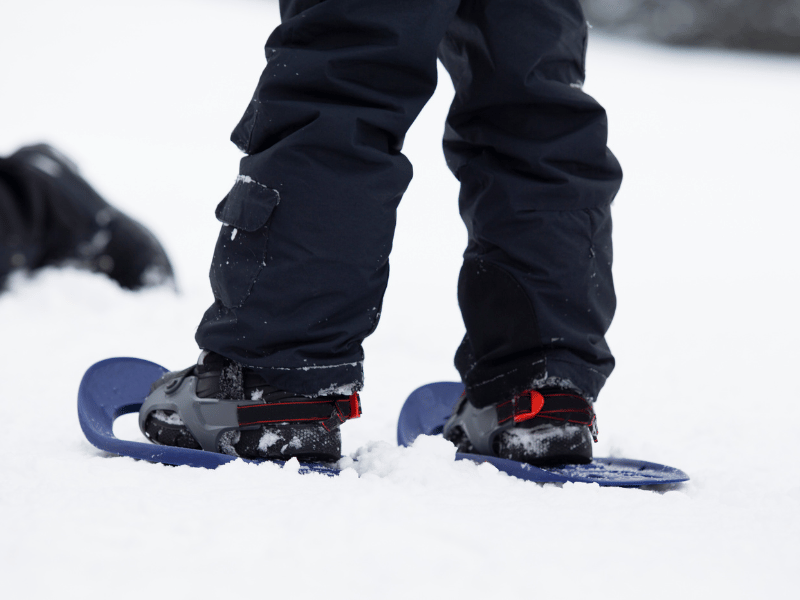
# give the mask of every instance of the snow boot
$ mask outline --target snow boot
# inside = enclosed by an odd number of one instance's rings
[[[71,264],[106,274],[125,288],[135,290],[140,288],[174,282],[173,270],[164,249],[151,232],[142,225],[108,204],[80,175],[75,164],[49,145],[41,144],[21,148],[8,158],[8,162],[25,169],[29,183],[24,191],[37,197],[31,201],[39,203],[44,218],[43,249],[35,264],[19,265],[31,269],[49,265]]]
[[[586,464],[592,461],[592,440],[597,441],[596,417],[591,403],[572,391],[560,389],[542,389],[538,390],[527,390],[507,401],[482,408],[475,407],[469,400],[467,394],[463,395],[444,427],[443,436],[455,444],[459,452],[495,456],[541,466],[564,464]]]
[[[302,396],[268,386],[258,373],[214,353],[203,351],[196,365],[182,371],[167,373],[152,385],[150,394],[140,409],[139,424],[144,435],[157,444],[178,446],[228,454],[245,458],[286,460],[295,457],[303,461],[333,462],[341,459],[341,439],[339,426],[349,419],[359,417],[361,413],[358,394],[311,397]]]

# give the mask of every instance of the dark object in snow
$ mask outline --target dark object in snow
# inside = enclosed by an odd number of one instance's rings
[[[0,283],[9,272],[16,269],[36,269],[44,266],[69,264],[106,274],[125,288],[134,290],[175,281],[173,271],[167,256],[160,243],[148,229],[110,205],[81,177],[76,166],[58,151],[45,144],[23,147],[8,158],[0,159]]]
[[[604,486],[637,487],[680,483],[690,479],[685,473],[675,468],[648,462],[621,458],[595,458],[589,463],[538,467],[517,461],[491,456],[458,452],[456,458],[480,463],[489,462],[500,470],[518,478],[539,482],[572,482],[595,483]],[[398,444],[405,446],[410,446],[419,435],[436,435],[442,433],[445,423],[451,415],[464,390],[462,383],[440,382],[423,386],[414,391],[406,401],[401,411],[398,423]]]
[[[139,411],[150,391],[151,385],[167,373],[166,369],[152,362],[134,358],[111,358],[93,365],[86,373],[81,382],[78,395],[78,416],[83,431],[89,441],[98,448],[112,453],[152,462],[174,465],[183,465],[213,469],[220,465],[236,460],[235,456],[195,449],[159,445],[118,439],[113,432],[113,421],[122,415]],[[301,462],[300,473],[317,472],[333,476],[339,472],[334,465]],[[274,461],[282,465],[284,461]]]

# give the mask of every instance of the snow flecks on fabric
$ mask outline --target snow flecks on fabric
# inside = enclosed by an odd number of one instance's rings
[[[278,430],[270,429],[265,429],[262,434],[258,444],[259,449],[265,452],[270,448],[285,440]]]
[[[219,442],[218,442],[220,451],[225,454],[233,456],[238,456],[234,446],[239,442],[241,435],[238,430],[224,431],[220,436]]]
[[[238,232],[238,230],[237,228],[233,228],[231,234],[231,241],[234,241]]]
[[[554,376],[550,376],[546,373],[540,378],[533,380],[529,385],[530,389],[555,388],[559,388],[572,391],[591,402],[593,398],[586,396],[582,390],[573,384],[570,380]]]
[[[349,396],[360,390],[360,382],[353,382],[353,383],[342,385],[336,384],[332,384],[328,387],[319,390],[316,395],[322,397],[327,396],[340,395]]]
[[[219,383],[221,397],[237,400],[244,400],[243,373],[242,366],[237,363],[229,363],[224,366],[220,374]]]
[[[275,193],[277,197],[277,203],[280,203],[280,195],[278,191],[266,185],[261,183],[246,175],[238,175],[236,179],[236,183],[240,183],[256,185],[263,188],[271,191]]]
[[[251,400],[256,401],[260,401],[262,398],[264,393],[263,389],[255,389],[251,394]]]
[[[360,390],[362,386],[361,377],[357,381],[341,384],[337,382],[331,384],[327,387],[321,389],[313,396],[350,395]],[[270,367],[270,369],[278,371],[302,371],[306,372],[316,370],[320,370],[335,369],[344,367],[357,368],[363,373],[363,361],[336,364],[332,365],[309,365],[301,367]]]
[[[548,448],[552,443],[566,438],[580,440],[583,426],[568,424],[556,427],[548,425],[529,429],[525,428],[512,428],[503,432],[503,442],[508,448],[524,450],[531,453],[546,453]]]
[[[273,369],[283,371],[290,371],[295,370],[306,371],[322,369],[330,369],[342,367],[357,367],[363,364],[363,361],[356,361],[358,362],[336,364],[334,365],[310,365],[308,366],[291,368],[287,367],[270,367]]]
[[[517,371],[517,369],[513,369],[506,372],[486,380],[473,384],[473,387],[478,387],[496,381],[513,373]]]
[[[250,177],[246,175],[238,175],[236,179],[237,182],[241,182],[247,184],[254,184],[261,185],[262,187],[266,187],[268,186],[264,186],[256,181]]]
[[[281,453],[284,454],[290,449],[296,449],[300,448],[302,444],[302,440],[298,436],[294,436],[289,442],[290,443],[284,444],[281,448]]]

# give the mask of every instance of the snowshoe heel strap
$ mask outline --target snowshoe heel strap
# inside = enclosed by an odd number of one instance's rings
[[[553,391],[547,390],[525,390],[510,400],[497,405],[497,425],[503,425],[512,420],[516,424],[535,418],[545,419],[551,421],[559,421],[588,426],[596,443],[598,431],[596,417],[592,403],[576,393],[560,390]]]

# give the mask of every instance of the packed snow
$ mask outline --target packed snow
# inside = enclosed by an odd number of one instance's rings
[[[147,224],[164,242],[177,270],[179,293],[164,288],[131,294],[104,277],[68,268],[14,277],[0,300],[2,399],[0,408],[0,589],[6,598],[563,598],[788,597],[796,592],[795,572],[800,556],[800,468],[798,460],[798,276],[797,257],[800,59],[663,48],[592,37],[586,90],[608,108],[611,145],[627,175],[614,207],[618,314],[608,338],[619,364],[596,404],[601,432],[595,454],[639,458],[680,467],[692,476],[690,483],[665,490],[614,489],[585,484],[539,485],[508,477],[490,466],[455,462],[452,444],[425,437],[410,448],[395,447],[395,423],[404,398],[419,384],[456,378],[451,358],[463,332],[454,290],[466,235],[457,213],[457,185],[441,157],[439,138],[453,88],[442,70],[440,87],[408,135],[405,147],[417,173],[400,207],[390,282],[378,331],[366,344],[364,415],[343,427],[345,459],[341,476],[299,475],[296,460],[285,465],[233,463],[211,470],[155,465],[104,454],[87,443],[77,422],[76,394],[82,373],[93,363],[109,356],[137,356],[182,369],[197,359],[193,331],[212,298],[206,275],[219,228],[214,207],[236,181],[239,152],[227,139],[248,103],[264,63],[263,44],[278,19],[277,3],[252,0],[30,0],[4,3],[0,25],[0,156],[27,142],[50,141],[76,161],[88,179],[115,205]],[[117,436],[142,440],[133,414],[117,421]]]

